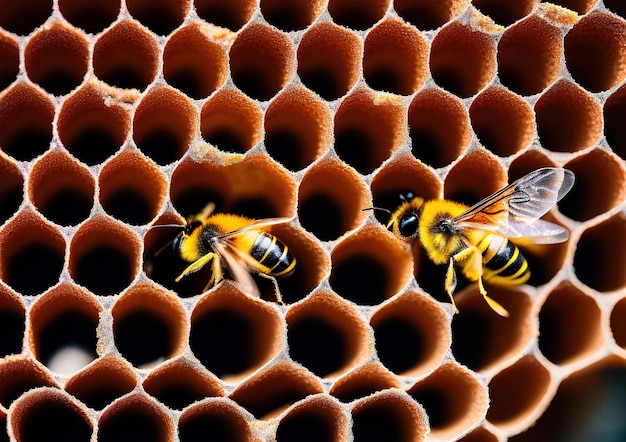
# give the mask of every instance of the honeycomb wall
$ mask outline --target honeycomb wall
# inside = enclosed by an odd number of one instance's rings
[[[625,218],[626,10],[620,0],[564,0],[556,2],[475,0],[291,1],[282,0],[108,1],[32,0],[0,3],[0,441],[110,441],[138,435],[145,441],[241,441],[338,440],[439,441],[570,440],[572,434],[598,436],[597,420],[608,419],[626,390],[626,223]],[[577,176],[573,189],[546,218],[569,229],[569,241],[528,252],[533,275],[527,286],[487,289],[511,314],[500,318],[484,303],[474,284],[465,284],[457,293],[457,316],[443,291],[444,270],[432,264],[418,246],[407,246],[385,229],[385,212],[361,210],[373,206],[392,209],[403,191],[427,198],[443,197],[471,204],[541,166],[569,167]],[[249,297],[228,279],[205,293],[206,272],[173,282],[185,265],[163,248],[179,230],[154,225],[179,224],[212,201],[219,211],[256,218],[289,217],[291,221],[271,228],[299,260],[295,274],[279,282],[285,305],[278,304],[270,282],[260,279],[261,298]]]

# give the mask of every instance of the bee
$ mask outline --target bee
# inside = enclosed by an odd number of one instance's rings
[[[260,298],[259,289],[249,273],[256,274],[272,281],[275,289],[275,294],[279,303],[284,304],[276,278],[288,276],[294,272],[297,262],[286,245],[265,230],[270,226],[288,222],[293,218],[274,218],[255,220],[238,215],[221,213],[213,214],[216,205],[209,203],[202,211],[195,215],[188,217],[181,233],[171,241],[174,252],[189,264],[175,279],[176,282],[210,264],[212,272],[211,277],[204,287],[203,291],[216,285],[224,278],[224,268],[228,269],[233,279],[239,283],[243,292]]]
[[[453,297],[457,282],[455,267],[459,268],[468,280],[477,281],[480,293],[491,308],[501,316],[508,316],[507,310],[487,295],[482,281],[503,285],[517,285],[526,283],[531,275],[528,263],[514,242],[530,244],[547,244],[565,242],[570,235],[565,228],[539,218],[549,211],[573,187],[574,175],[571,171],[561,168],[541,168],[528,174],[470,207],[453,201],[442,199],[425,200],[419,197],[405,196],[402,203],[391,213],[387,226],[396,236],[406,241],[411,241],[418,238],[430,260],[439,265],[448,264],[444,287],[458,313]]]

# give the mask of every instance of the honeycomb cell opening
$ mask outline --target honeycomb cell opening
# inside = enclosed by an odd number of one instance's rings
[[[301,30],[306,28],[323,12],[324,1],[320,0],[316,0],[309,2],[293,2],[289,0],[262,0],[260,3],[260,10],[267,22],[281,30],[287,32]]]
[[[276,440],[287,441],[300,441],[304,437],[314,440],[344,440],[348,437],[348,418],[337,401],[323,395],[312,395],[295,405],[281,418],[276,431]]]
[[[626,159],[626,137],[622,128],[622,117],[626,111],[626,87],[622,86],[608,96],[604,104],[603,112],[604,124],[604,134],[609,145],[618,156],[622,159]]]
[[[505,171],[496,157],[489,152],[484,150],[475,150],[465,156],[457,163],[452,167],[445,178],[444,187],[444,198],[465,204],[470,207],[490,195],[503,188],[507,185],[507,179]]]
[[[28,391],[38,387],[42,387],[46,386],[59,388],[51,373],[38,363],[30,358],[22,356],[11,356],[0,361],[0,379],[10,379],[10,382],[4,382],[0,383],[0,410],[6,413],[14,401]],[[14,413],[13,416],[18,416]]]
[[[15,214],[22,203],[24,194],[24,179],[22,174],[16,164],[3,153],[0,152],[0,172],[2,179],[0,182],[0,226]]]
[[[176,1],[172,0],[158,3],[142,0],[126,0],[126,7],[131,15],[142,24],[154,32],[159,35],[167,35],[177,28],[183,21],[186,16],[192,0]]]
[[[220,27],[226,28],[232,31],[237,31],[245,25],[251,18],[255,11],[256,3],[254,0],[236,0],[226,3],[221,0],[194,0],[194,4],[196,12],[201,19]]]
[[[396,12],[406,21],[412,24],[421,30],[435,30],[451,20],[467,8],[469,1],[465,0],[453,0],[445,3],[428,0],[394,0],[393,5]]]
[[[89,33],[95,34],[103,30],[115,21],[120,11],[121,0],[114,0],[103,2],[96,0],[88,0],[80,2],[76,2],[72,0],[57,0],[59,9],[64,18],[73,25],[84,30]]]
[[[528,15],[532,12],[534,7],[540,0],[523,0],[512,3],[504,4],[497,0],[473,0],[472,5],[485,15],[489,17],[499,24],[505,26],[509,26]]]
[[[329,393],[345,403],[369,396],[374,393],[393,388],[400,388],[401,384],[398,378],[392,373],[378,362],[373,362],[360,365],[353,370],[347,373],[335,381],[330,389]]]
[[[2,28],[19,35],[27,35],[43,24],[52,13],[53,7],[53,0],[26,0],[28,1],[14,3],[10,2],[3,6],[0,15],[0,28]]]
[[[192,442],[205,439],[238,442],[245,442],[251,440],[252,435],[247,416],[238,406],[229,399],[221,398],[207,398],[188,407],[181,415],[178,424],[178,435],[181,442]]]
[[[610,321],[610,326],[613,338],[616,344],[622,348],[626,349],[626,321],[624,320],[626,317],[626,299],[622,299],[616,303],[611,312]]]
[[[0,66],[0,90],[5,90],[12,83],[16,80],[19,72],[19,47],[17,41],[11,36],[3,32],[0,32],[0,57],[3,61],[2,66]]]
[[[3,338],[0,342],[0,358],[13,354],[18,354],[22,352],[23,341],[25,329],[25,308],[18,296],[7,288],[1,286],[0,291],[0,334]]]

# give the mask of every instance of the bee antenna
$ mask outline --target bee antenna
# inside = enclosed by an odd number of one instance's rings
[[[361,211],[376,210],[382,211],[387,213],[390,215],[393,213],[389,210],[384,208],[376,207],[369,207],[361,210]]]
[[[153,225],[149,227],[150,230],[156,228],[175,228],[182,229],[186,226],[179,224],[164,224],[162,225]]]

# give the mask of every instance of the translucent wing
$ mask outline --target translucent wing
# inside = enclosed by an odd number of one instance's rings
[[[498,232],[508,237],[515,238],[527,237],[536,243],[546,243],[561,242],[568,238],[567,230],[555,224],[537,220],[546,213],[572,188],[574,181],[574,175],[570,170],[559,168],[542,168],[528,174],[503,189],[484,199],[452,220],[459,229],[471,228]]]
[[[222,235],[219,239],[239,234],[246,231],[266,227],[273,225],[285,223],[292,221],[296,216],[288,218],[289,217],[270,218],[257,220],[250,224]]]
[[[260,293],[256,283],[251,276],[248,270],[242,261],[236,249],[231,248],[225,243],[217,241],[213,246],[220,257],[223,258],[233,278],[240,286],[242,292],[254,297],[260,297]]]

